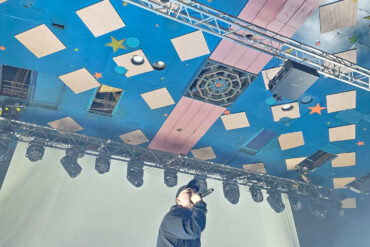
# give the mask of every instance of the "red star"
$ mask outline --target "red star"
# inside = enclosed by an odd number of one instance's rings
[[[169,116],[167,115],[169,114],[164,114],[165,117]]]
[[[309,114],[317,113],[321,115],[321,111],[324,109],[326,109],[326,107],[320,107],[320,106],[319,102],[315,107],[308,107],[311,111]]]
[[[103,78],[102,73],[95,72],[95,74],[93,76],[97,79],[102,78],[102,76]]]
[[[4,51],[6,48],[4,46],[0,46],[0,50]]]
[[[230,113],[229,109],[228,111],[227,109],[224,113],[225,115],[229,115]]]
[[[362,141],[360,141],[356,144],[359,146],[364,146],[366,144]]]

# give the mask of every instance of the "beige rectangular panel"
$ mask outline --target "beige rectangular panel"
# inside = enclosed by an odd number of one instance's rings
[[[325,5],[320,7],[320,29],[321,33],[329,32],[336,29],[339,29],[353,26],[357,24],[358,7],[357,0],[342,0],[344,1],[339,1]]]
[[[353,49],[342,52],[333,54],[348,61],[352,63],[357,64],[357,49]],[[324,62],[324,66],[325,66],[332,69],[335,67],[334,64],[331,64],[325,61]],[[349,70],[344,68],[341,72],[347,73],[351,71]]]
[[[356,153],[354,152],[350,153],[341,153],[337,154],[336,153],[337,157],[331,161],[332,167],[339,167],[354,166],[356,163]]]
[[[263,81],[264,79],[265,88],[268,90],[269,89],[268,86],[269,81],[273,79],[277,73],[281,70],[282,67],[275,67],[277,68],[273,68],[265,70],[262,71]]]
[[[76,132],[82,130],[83,128],[75,121],[70,117],[69,116],[58,120],[53,121],[48,123],[49,126],[55,129],[72,132]]]
[[[88,72],[86,68],[82,68],[82,69],[77,70],[64,75],[58,77],[75,93],[78,94],[80,93],[100,86],[100,83]]]
[[[329,138],[330,142],[347,140],[351,140],[356,138],[356,125],[354,124],[350,125],[343,126],[330,128],[329,129]]]
[[[54,34],[45,24],[43,24],[29,30],[19,34],[14,37],[20,42],[38,58],[40,58],[57,52],[66,48],[64,45]]]
[[[299,104],[296,102],[292,102],[292,103],[280,105],[272,106],[271,109],[274,121],[276,122],[280,120],[281,118],[285,118],[287,117],[291,119],[298,118],[300,117]],[[292,109],[288,111],[287,110],[283,110],[283,107],[289,107],[289,104],[292,108]]]
[[[148,72],[153,71],[153,69],[145,54],[144,54],[142,50],[137,50],[132,52],[128,53],[115,57],[113,57],[113,59],[118,66],[121,66],[127,69],[126,75],[124,76],[129,77],[141,74]],[[136,65],[131,62],[131,60],[133,56],[140,56],[144,59],[144,63],[140,65]]]
[[[133,145],[139,145],[143,143],[149,142],[149,140],[141,130],[137,130],[123,134],[119,136],[121,140],[128,144]]]
[[[251,171],[253,171],[262,173],[266,173],[266,172],[265,168],[264,163],[256,163],[254,164],[245,164],[243,165],[243,169]]]
[[[0,0],[0,4],[6,2],[8,0]]]
[[[212,148],[213,147],[205,147],[203,148],[195,149],[191,150],[191,152],[194,157],[194,158],[202,160],[208,160],[215,159],[216,157],[216,156]]]
[[[352,208],[356,208],[356,198],[347,198],[343,200],[342,201],[342,208],[348,208],[346,209]]]
[[[293,158],[287,159],[285,160],[286,164],[287,171],[288,170],[293,170],[297,169],[294,167],[297,165],[305,159],[308,157],[296,157],[298,158]]]
[[[98,92],[100,93],[113,92],[111,93],[116,92],[121,92],[124,90],[117,88],[111,87],[106,85],[102,85],[99,89]]]
[[[166,88],[162,88],[156,90],[141,94],[142,97],[148,105],[152,110],[155,109],[171,105],[175,104],[175,103],[171,96]]]
[[[125,26],[124,22],[122,20],[119,15],[111,4],[109,0],[105,0],[89,6],[80,10],[76,11],[77,14],[92,33],[96,37],[100,36],[121,28]]]
[[[352,109],[356,108],[356,90],[352,90],[354,91],[351,91],[339,93],[328,95],[326,97],[327,107],[327,111],[328,113]]]
[[[239,129],[237,128],[249,127],[250,125],[245,112],[240,112],[242,113],[238,113],[226,115],[221,116],[221,119],[226,129],[226,130]]]
[[[287,133],[285,134],[281,134],[278,139],[281,149],[282,150],[290,149],[293,148],[304,145],[305,144],[302,131],[298,131],[298,132]]]
[[[351,182],[355,180],[357,178],[353,177],[346,177],[344,178],[333,178],[333,185],[335,189],[339,189],[346,188],[346,185]]]
[[[171,39],[173,45],[181,61],[185,61],[194,58],[202,56],[210,53],[208,46],[204,37],[202,31],[196,31],[176,38]]]

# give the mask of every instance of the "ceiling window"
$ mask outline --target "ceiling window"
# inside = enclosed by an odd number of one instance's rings
[[[19,98],[23,99],[27,99],[29,95],[29,90],[31,79],[32,71],[30,70],[15,67],[3,65],[2,67],[0,93],[0,95]]]
[[[115,88],[104,85],[100,86],[95,95],[89,111],[93,113],[97,113],[111,115],[113,114],[117,104],[119,102],[121,95],[122,97],[123,90],[118,88]]]

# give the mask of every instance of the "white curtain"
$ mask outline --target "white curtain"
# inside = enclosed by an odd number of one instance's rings
[[[6,176],[0,195],[0,247],[79,247],[83,246],[96,247],[120,247],[125,246],[150,247],[155,246],[158,230],[162,218],[173,204],[176,189],[190,180],[190,176],[179,174],[179,184],[174,188],[167,188],[163,182],[163,171],[153,168],[144,170],[144,185],[137,189],[126,180],[126,166],[124,162],[112,161],[110,173],[100,175],[94,170],[95,158],[86,156],[78,160],[83,169],[82,173],[74,179],[70,178],[64,170],[59,161],[65,155],[63,150],[46,149],[43,160],[33,164],[25,158],[27,144],[19,143]],[[208,205],[207,224],[201,240],[203,247],[236,247],[299,246],[292,213],[288,203],[283,213],[275,214],[266,201],[258,204],[253,202],[247,188],[241,188],[241,196],[238,205],[232,205],[223,196],[221,182],[209,180],[207,185],[216,191],[205,199]]]

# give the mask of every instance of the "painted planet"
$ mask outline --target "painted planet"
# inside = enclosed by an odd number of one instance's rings
[[[134,37],[131,37],[127,39],[125,43],[129,48],[137,48],[140,44],[140,43],[139,39],[138,39]]]
[[[127,69],[121,66],[116,66],[114,69],[114,70],[117,74],[124,75],[127,71]]]
[[[276,103],[277,101],[272,97],[270,97],[266,99],[265,102],[267,105],[272,105]]]

